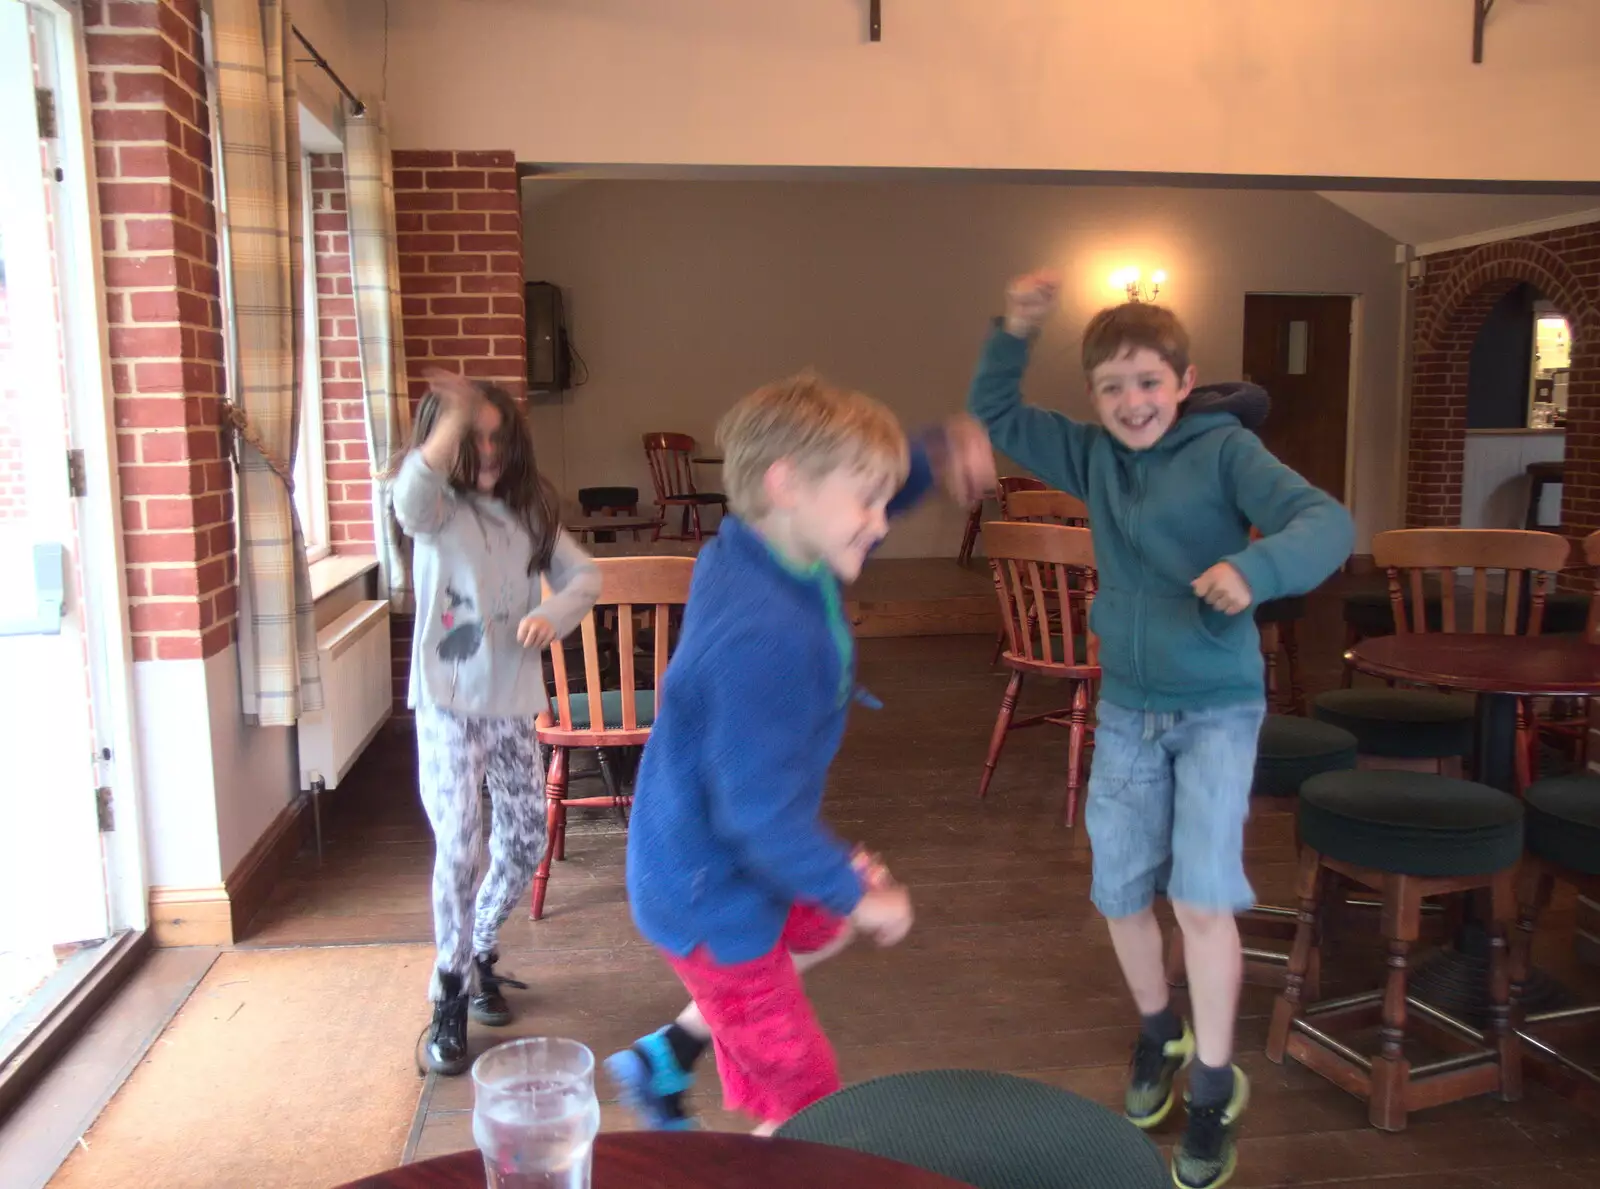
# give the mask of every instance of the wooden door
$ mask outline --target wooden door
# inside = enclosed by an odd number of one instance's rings
[[[1353,299],[1347,296],[1247,294],[1245,300],[1243,377],[1264,387],[1271,397],[1271,414],[1256,432],[1271,452],[1317,487],[1344,501]]]

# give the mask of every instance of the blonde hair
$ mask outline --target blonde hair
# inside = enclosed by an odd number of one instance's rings
[[[909,466],[908,444],[898,420],[885,406],[863,393],[836,388],[813,373],[807,372],[762,387],[738,402],[719,422],[715,438],[724,455],[724,481],[730,509],[745,520],[760,518],[769,511],[764,484],[767,471],[780,459],[788,459],[807,477],[817,480],[835,471],[881,472],[886,481],[903,482]]]

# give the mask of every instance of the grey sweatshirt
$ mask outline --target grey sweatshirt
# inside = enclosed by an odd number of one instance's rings
[[[398,523],[414,540],[414,582],[417,600],[408,706],[430,705],[471,717],[534,717],[547,707],[541,652],[523,647],[517,640],[518,624],[536,610],[564,638],[579,625],[600,594],[600,573],[592,560],[565,532],[559,533],[547,576],[552,594],[543,600],[540,573],[528,574],[533,546],[523,525],[500,499],[459,494],[414,451],[403,461],[392,491]]]

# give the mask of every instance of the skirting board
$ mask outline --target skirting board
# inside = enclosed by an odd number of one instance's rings
[[[284,807],[268,829],[220,885],[185,888],[153,886],[149,892],[150,932],[155,946],[231,945],[242,939],[281,876],[299,852],[309,827],[309,799],[302,796]]]

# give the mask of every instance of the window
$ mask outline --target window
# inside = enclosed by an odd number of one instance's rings
[[[318,314],[309,153],[301,156],[304,253],[303,286],[304,325],[302,363],[302,406],[294,469],[294,505],[300,521],[308,563],[329,556],[328,507],[322,412]],[[219,253],[225,263],[229,257],[226,192],[221,138],[211,137],[217,201]],[[226,370],[230,378],[237,375],[234,312],[231,271],[224,262],[221,275]],[[208,68],[208,95],[213,127],[217,127],[215,81]],[[207,38],[206,59],[211,61],[209,20],[202,19],[202,28]]]
[[[302,400],[294,475],[295,487],[294,500],[302,529],[308,561],[317,561],[331,552],[328,527],[328,491],[325,466],[318,292],[310,160],[310,154],[303,154],[301,159],[304,254],[305,263],[303,279],[304,333]]]

